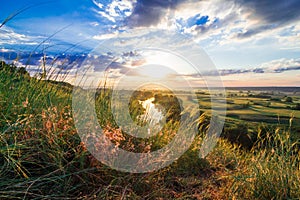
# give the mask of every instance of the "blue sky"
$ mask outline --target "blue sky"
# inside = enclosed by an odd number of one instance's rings
[[[251,1],[241,0],[217,0],[207,1],[185,0],[162,1],[154,0],[78,0],[74,1],[66,0],[40,1],[34,0],[16,0],[12,1],[1,1],[0,18],[1,22],[18,11],[22,11],[0,28],[0,51],[4,52],[11,51],[19,52],[48,50],[49,54],[65,50],[74,44],[78,45],[68,52],[73,54],[90,51],[106,40],[111,39],[123,33],[131,33],[131,39],[137,38],[135,33],[141,33],[141,30],[156,29],[168,30],[186,36],[202,47],[216,65],[226,86],[300,86],[300,16],[299,12],[300,6],[300,0],[269,0],[265,1],[255,0]],[[214,75],[213,70],[206,75]],[[43,45],[37,47],[43,41]]]

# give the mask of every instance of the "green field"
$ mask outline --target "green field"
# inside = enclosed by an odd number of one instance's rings
[[[216,105],[216,109],[226,107],[227,115],[222,133],[215,148],[205,158],[199,158],[199,151],[211,118],[211,106],[209,92],[198,89],[196,98],[192,98],[186,91],[178,92],[178,98],[171,91],[137,91],[133,93],[128,104],[130,116],[135,123],[143,126],[145,122],[142,117],[146,110],[140,102],[153,97],[153,104],[159,107],[161,112],[166,116],[164,125],[159,134],[146,139],[133,137],[122,130],[114,119],[111,109],[111,89],[98,88],[95,103],[97,120],[108,138],[116,145],[126,150],[138,153],[148,153],[164,147],[175,137],[183,114],[193,119],[193,113],[181,113],[180,98],[198,104],[201,115],[193,123],[197,123],[197,134],[190,148],[177,160],[167,167],[149,173],[131,173],[114,170],[98,161],[87,149],[87,144],[81,140],[75,127],[74,116],[72,108],[72,85],[60,82],[43,80],[31,77],[24,69],[0,63],[0,199],[300,199],[300,153],[299,149],[300,113],[298,105],[300,101],[299,92],[271,91],[252,90],[226,89],[226,104],[220,103]],[[182,139],[180,145],[185,144],[186,140]]]

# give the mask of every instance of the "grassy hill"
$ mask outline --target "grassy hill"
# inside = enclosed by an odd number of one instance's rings
[[[155,172],[140,174],[134,174],[115,171],[97,161],[87,150],[77,134],[74,124],[71,106],[72,86],[54,81],[45,81],[30,77],[25,69],[16,67],[0,62],[0,199],[176,199],[300,199],[300,187],[299,144],[293,135],[293,126],[270,126],[264,123],[254,125],[242,123],[233,116],[234,112],[227,120],[227,126],[215,149],[204,159],[199,159],[199,146],[201,142],[201,131],[199,127],[199,134],[191,147],[184,155],[171,165]],[[102,125],[108,127],[109,132],[125,136],[106,120],[101,118],[108,113],[100,113],[110,108],[102,103],[107,101],[105,94],[97,97],[99,116]],[[145,151],[146,145],[138,145],[132,141],[121,140],[119,141],[125,148],[134,143],[140,152]],[[255,132],[255,140],[245,149],[239,142],[249,139]],[[252,110],[259,114],[265,108],[259,108],[260,105],[253,105]],[[161,139],[161,144],[155,143],[154,148],[170,140],[169,135]],[[236,98],[234,104],[243,105],[245,100],[241,98]],[[265,110],[266,115],[272,115],[274,110]],[[118,138],[110,138],[116,142]]]

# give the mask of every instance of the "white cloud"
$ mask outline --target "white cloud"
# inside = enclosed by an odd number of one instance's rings
[[[99,24],[98,22],[97,22],[91,22],[90,25],[95,27],[100,25]]]
[[[276,73],[280,73],[285,71],[300,70],[300,58],[298,59],[286,59],[282,58],[282,59],[275,60],[261,64],[260,67],[264,69],[265,69],[266,72]]]
[[[0,43],[1,45],[10,44],[8,45],[15,44],[19,44],[34,45],[38,45],[42,37],[38,36],[36,36],[36,37],[23,34],[18,33],[13,30],[10,28],[6,27],[2,27],[0,30],[0,39],[1,37]]]
[[[197,42],[203,42],[205,43],[209,41],[210,46],[216,47],[217,46],[241,44],[250,42],[254,45],[256,41],[260,41],[271,37],[277,40],[278,44],[283,45],[286,49],[287,47],[294,48],[300,44],[300,38],[299,23],[294,21],[293,23],[294,29],[289,33],[284,36],[280,36],[280,32],[290,27],[290,23],[282,24],[280,25],[266,21],[263,17],[257,14],[253,8],[236,3],[236,1],[214,0],[209,1],[189,1],[180,5],[178,9],[174,11],[173,16],[175,19],[176,27],[182,31],[183,33],[191,35]],[[201,25],[187,26],[186,22],[191,18],[198,14],[209,17],[209,21],[206,23]],[[184,22],[179,25],[178,21]]]
[[[98,8],[99,9],[94,9],[94,11],[103,17],[110,21],[114,23],[119,22],[123,20],[127,17],[131,15],[136,1],[128,0],[118,1],[120,0],[114,0],[109,4],[106,5],[98,1],[101,1],[99,0],[93,0],[93,2]]]
[[[281,46],[280,48],[285,49],[300,49],[300,24],[294,24],[296,25],[292,25],[285,27],[284,27],[278,30],[278,34],[275,36]]]
[[[101,9],[103,8],[103,4],[95,0],[93,0],[93,3],[98,7]]]
[[[117,36],[117,34],[115,31],[114,33],[102,34],[93,36],[93,39],[98,40],[104,40],[113,38]]]

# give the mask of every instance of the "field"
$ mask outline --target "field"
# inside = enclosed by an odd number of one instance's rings
[[[193,122],[197,123],[197,133],[191,146],[181,157],[170,165],[157,170],[145,173],[121,172],[99,162],[88,150],[87,140],[81,139],[75,126],[74,113],[72,109],[72,85],[54,81],[48,81],[32,77],[24,69],[14,67],[1,62],[0,69],[0,199],[300,199],[299,137],[300,133],[300,89],[295,87],[293,91],[283,88],[227,88],[225,98],[227,104],[221,103],[215,107],[227,108],[224,128],[215,148],[204,158],[199,158],[199,149],[205,133],[209,126],[211,102],[208,91],[201,89],[196,91],[197,97],[193,98],[185,91],[178,91],[179,96],[185,100],[198,105],[201,115]],[[97,92],[95,103],[97,119],[106,136],[117,146],[129,151],[141,153],[148,153],[161,148],[170,142],[176,135],[181,117],[180,100],[170,91],[137,91],[131,95],[129,104],[130,116],[135,123],[143,126],[147,121],[143,116],[146,109],[141,102],[154,97],[152,104],[163,107],[156,112],[162,111],[166,123],[159,134],[146,139],[134,137],[124,132],[114,120],[111,111],[111,90],[100,88]],[[179,140],[183,146],[189,139]],[[93,137],[86,132],[86,137]],[[85,113],[81,109],[79,114]]]

